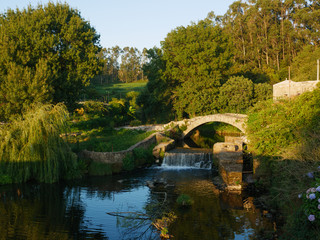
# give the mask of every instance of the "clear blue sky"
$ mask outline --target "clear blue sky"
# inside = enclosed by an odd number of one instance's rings
[[[68,0],[60,2],[67,2],[72,8],[76,8],[81,12],[81,16],[93,26],[100,35],[100,44],[106,48],[118,45],[122,48],[126,46],[132,47],[136,47],[141,51],[144,47],[149,48],[155,46],[160,47],[160,43],[166,36],[169,32],[179,26],[186,26],[192,23],[205,18],[210,11],[214,11],[215,15],[223,15],[234,0]],[[5,12],[8,8],[14,9],[17,7],[21,9],[26,7],[30,4],[36,6],[39,2],[45,4],[50,0],[0,0],[0,9],[1,13]],[[56,0],[51,1],[56,3]]]

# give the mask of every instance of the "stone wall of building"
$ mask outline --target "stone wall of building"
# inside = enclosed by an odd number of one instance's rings
[[[273,85],[273,99],[276,100],[284,98],[288,98],[300,95],[301,94],[308,91],[311,91],[316,88],[317,84],[320,81],[311,81],[297,82],[290,80],[286,80],[279,83]]]

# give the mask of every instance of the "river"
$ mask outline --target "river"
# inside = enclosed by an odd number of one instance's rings
[[[38,184],[34,183],[0,186],[0,239],[116,239],[159,239],[159,233],[151,226],[151,220],[126,220],[122,215],[128,216],[127,212],[138,213],[144,217],[156,213],[157,208],[162,211],[173,212],[177,217],[176,221],[169,226],[169,233],[179,240],[196,239],[260,239],[261,234],[265,234],[272,231],[272,223],[257,209],[244,209],[243,203],[247,196],[227,193],[219,193],[212,181],[214,174],[211,170],[195,169],[182,169],[178,170],[161,168],[139,169],[133,173],[125,173],[113,176],[97,177],[91,177],[55,184]],[[192,206],[181,208],[175,201],[181,193],[190,195],[194,202]],[[159,178],[164,184],[157,188],[152,189],[145,185],[147,181],[151,182]]]

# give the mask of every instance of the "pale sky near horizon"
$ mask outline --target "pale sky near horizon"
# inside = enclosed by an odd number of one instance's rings
[[[100,43],[102,47],[108,48],[117,45],[122,48],[126,46],[132,47],[136,47],[141,51],[144,47],[151,48],[154,46],[160,47],[160,42],[164,40],[167,34],[172,30],[179,26],[187,26],[192,22],[196,22],[205,18],[209,12],[213,11],[217,15],[222,15],[226,13],[230,4],[236,0],[67,0],[58,2],[66,2],[72,7],[79,10],[82,17],[92,25],[100,35]],[[17,8],[22,9],[30,5],[35,6],[39,3],[46,4],[50,0],[0,0],[0,12],[3,13],[9,8],[13,9]],[[51,2],[57,2],[56,0],[51,0]]]

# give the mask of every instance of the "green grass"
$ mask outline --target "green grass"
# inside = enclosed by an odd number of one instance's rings
[[[124,83],[104,84],[93,84],[88,87],[87,91],[89,96],[87,97],[90,99],[94,98],[92,99],[98,98],[110,101],[113,98],[118,98],[116,99],[125,98],[126,94],[131,91],[141,92],[145,87],[147,83],[145,80],[144,82]]]
[[[94,128],[86,131],[82,131],[80,135],[69,136],[68,140],[71,144],[71,148],[76,152],[78,152],[85,149],[90,151],[103,152],[108,152],[125,150],[138,142],[143,140],[152,134],[154,132],[148,132],[133,130],[122,129],[118,131],[107,127],[103,128],[102,126],[98,128]]]

